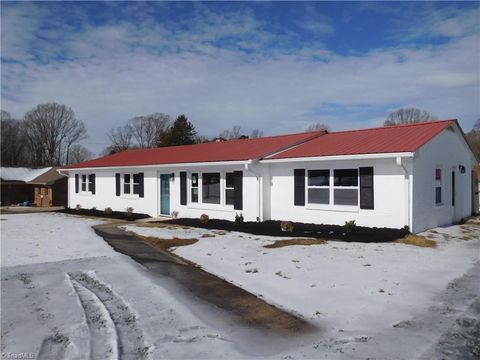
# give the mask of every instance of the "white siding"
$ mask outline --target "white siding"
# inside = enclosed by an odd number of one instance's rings
[[[183,169],[179,168],[133,168],[129,170],[111,170],[101,169],[73,172],[69,172],[69,207],[75,208],[79,204],[82,208],[89,209],[94,207],[101,211],[108,207],[115,211],[126,211],[126,207],[132,207],[136,213],[144,213],[154,217],[158,216],[160,212],[160,174],[169,174],[173,172],[175,175],[174,179],[170,179],[170,212],[177,211],[179,217],[198,217],[205,212],[212,218],[234,220],[235,213],[242,213],[246,221],[255,221],[258,215],[258,207],[257,203],[258,193],[257,179],[253,174],[238,166],[205,166],[196,168],[191,167]],[[190,202],[190,196],[187,206],[180,205],[180,171],[187,171],[187,193],[190,194],[190,173],[221,172],[222,176],[221,187],[222,201],[224,201],[224,175],[226,171],[231,172],[235,170],[243,170],[243,210],[234,210],[232,206],[209,204],[195,204]],[[128,195],[116,196],[115,173],[123,173],[126,172],[135,173],[144,172],[144,198]],[[82,174],[96,174],[96,194],[75,193],[75,173]]]
[[[418,232],[438,226],[451,224],[471,215],[471,188],[471,173],[474,162],[473,156],[467,148],[460,134],[455,131],[446,129],[441,133],[417,151],[414,161],[413,204],[413,231]],[[435,203],[435,170],[438,165],[442,168],[442,205],[438,206]],[[456,206],[452,207],[452,171],[455,171],[456,185]],[[465,166],[465,173],[461,174],[459,170],[459,165]]]
[[[402,168],[396,164],[395,157],[390,159],[329,161],[289,164],[271,164],[271,207],[266,212],[271,214],[271,220],[285,220],[309,223],[318,223],[343,225],[346,221],[355,220],[357,225],[398,228],[408,225],[407,199],[408,194]],[[318,169],[342,169],[363,167],[374,166],[374,210],[363,210],[358,208],[354,210],[343,210],[338,205],[330,210],[318,210],[307,204],[303,206],[294,206],[294,179],[293,174],[295,168]]]

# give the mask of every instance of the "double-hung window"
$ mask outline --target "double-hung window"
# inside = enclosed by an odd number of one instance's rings
[[[83,192],[87,192],[88,190],[88,176],[86,174],[82,174],[84,175],[81,175],[81,191]]]
[[[215,204],[220,204],[220,173],[202,173],[202,203]]]
[[[198,173],[192,173],[191,176],[191,202],[194,203],[198,203],[199,191],[199,178]]]
[[[127,173],[128,174],[123,174],[123,194],[132,194],[136,195],[140,194],[140,174],[136,173],[137,174],[133,174]]]
[[[441,205],[442,203],[442,169],[438,166],[435,170],[435,204],[437,205]]]
[[[234,205],[234,174],[235,173],[231,172],[225,174],[225,204],[228,205]]]
[[[76,174],[75,177],[75,192],[78,193],[91,194],[95,194],[95,174]]]
[[[308,203],[313,204],[323,204],[328,205],[330,202],[330,170],[308,170],[308,182],[307,193]]]
[[[358,169],[334,169],[334,205],[341,205],[358,206]]]

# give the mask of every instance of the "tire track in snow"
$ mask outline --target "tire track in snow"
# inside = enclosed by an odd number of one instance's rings
[[[95,304],[93,308],[97,307],[97,309],[104,308],[104,312],[92,312],[91,307],[82,304],[87,315],[87,319],[90,318],[97,323],[101,320],[103,315],[104,324],[108,327],[115,329],[116,349],[112,347],[112,352],[107,352],[108,358],[117,359],[150,359],[150,354],[151,346],[147,345],[144,339],[143,332],[138,326],[136,320],[136,316],[120,295],[117,294],[107,285],[98,279],[93,271],[89,272],[80,272],[68,274],[72,282],[80,291],[76,290],[79,297],[83,296],[88,301]],[[105,355],[95,356],[94,352],[99,351],[104,353],[104,351],[94,346],[92,348],[92,359],[99,358],[105,358]],[[114,345],[113,339],[108,332],[110,344]],[[112,319],[110,324],[108,318]],[[99,319],[97,315],[101,315]]]
[[[102,358],[103,359],[114,360],[118,359],[118,338],[115,325],[108,311],[103,302],[99,299],[97,295],[69,276],[70,280],[83,308],[88,326],[90,345],[89,358],[93,360]]]

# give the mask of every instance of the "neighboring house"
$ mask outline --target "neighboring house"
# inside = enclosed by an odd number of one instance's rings
[[[199,217],[203,212],[213,218],[233,220],[236,213],[242,213],[246,221],[281,220],[342,225],[349,220],[355,220],[358,225],[397,228],[407,226],[414,232],[459,221],[472,214],[472,171],[478,161],[473,154],[457,121],[442,121],[341,132],[316,132],[192,145],[127,151],[69,166],[60,170],[69,176],[69,206],[102,209],[109,207],[120,212],[131,206],[137,212],[153,216],[174,214],[180,217]]]
[[[40,207],[57,206],[67,206],[68,198],[68,178],[60,174],[55,167],[50,167],[38,169],[9,167],[3,167],[0,169],[1,199],[2,206],[26,203]]]

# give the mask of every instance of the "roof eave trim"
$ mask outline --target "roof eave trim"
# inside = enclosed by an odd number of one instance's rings
[[[303,157],[290,158],[272,159],[266,159],[259,162],[263,163],[278,163],[299,162],[322,161],[348,160],[374,159],[393,158],[400,157],[409,158],[413,158],[415,154],[414,152],[399,152],[395,153],[374,153],[364,154],[342,155],[321,156]]]
[[[253,160],[242,160],[240,161],[231,161],[209,162],[180,163],[164,164],[138,165],[116,166],[106,166],[86,167],[70,168],[66,168],[56,169],[60,172],[77,171],[98,170],[126,169],[130,169],[135,168],[135,169],[150,168],[177,168],[188,167],[211,166],[234,165],[240,165],[249,164],[253,162]]]

